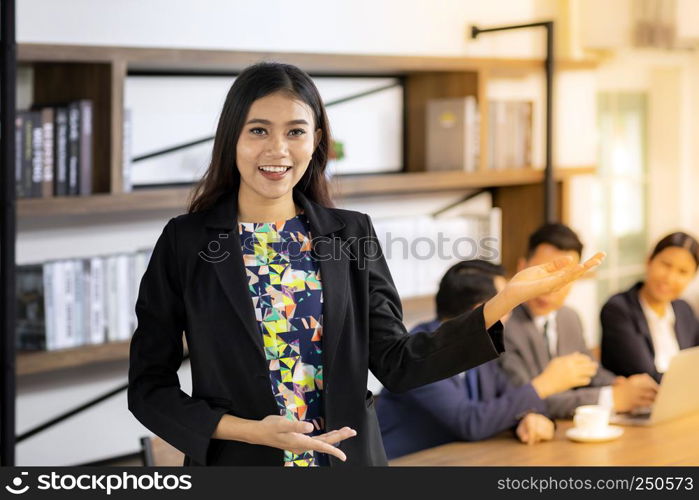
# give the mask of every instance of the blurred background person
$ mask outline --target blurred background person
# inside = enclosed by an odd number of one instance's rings
[[[569,360],[569,369],[586,380],[580,387],[547,397],[549,414],[554,418],[569,418],[580,405],[600,404],[618,412],[626,412],[653,404],[658,385],[648,374],[636,374],[628,378],[615,376],[611,371],[593,361],[593,357],[584,340],[582,322],[574,310],[563,304],[571,289],[569,285],[555,292],[537,297],[526,302],[514,309],[505,327],[505,351],[500,358],[500,363],[515,385],[526,384],[541,373],[550,361],[560,356],[577,354]],[[576,233],[565,224],[554,223],[541,226],[529,238],[527,256],[519,260],[518,267],[522,268],[551,261],[557,258],[569,256],[577,262],[581,258],[583,245]]]
[[[600,315],[602,328],[601,359],[605,366],[619,375],[627,375],[640,372],[648,374],[659,383],[672,358],[680,350],[699,345],[699,321],[691,307],[687,302],[679,298],[696,275],[699,267],[699,241],[685,232],[675,232],[664,237],[658,242],[647,260],[645,279],[634,284],[630,289],[612,296],[603,307]]]

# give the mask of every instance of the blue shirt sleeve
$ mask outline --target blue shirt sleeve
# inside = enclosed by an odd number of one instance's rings
[[[454,377],[414,389],[404,394],[406,400],[427,412],[458,439],[466,441],[475,441],[485,439],[517,425],[519,416],[528,411],[545,412],[546,406],[530,384],[519,387],[506,387],[495,399],[476,401],[470,399],[464,387],[464,382],[457,377]]]

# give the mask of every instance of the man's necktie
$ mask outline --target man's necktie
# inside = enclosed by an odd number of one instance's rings
[[[469,391],[470,399],[474,401],[479,401],[479,394],[478,385],[477,372],[474,368],[466,372],[466,379],[468,386]]]

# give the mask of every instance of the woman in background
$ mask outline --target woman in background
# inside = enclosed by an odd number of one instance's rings
[[[699,266],[699,242],[693,237],[683,232],[675,232],[658,241],[647,262],[645,281],[638,282],[627,291],[615,295],[608,300],[601,312],[602,333],[601,350],[601,362],[607,369],[624,376],[644,372],[650,375],[659,383],[672,358],[679,350],[699,345],[699,321],[688,303],[679,298],[696,274]]]

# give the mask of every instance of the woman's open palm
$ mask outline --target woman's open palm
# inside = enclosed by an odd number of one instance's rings
[[[332,455],[346,462],[346,455],[334,445],[346,439],[356,436],[356,431],[348,427],[343,428],[312,437],[305,434],[312,432],[314,428],[310,422],[300,421],[293,421],[279,415],[269,415],[255,424],[259,433],[257,438],[253,438],[252,442],[285,450],[298,454],[308,451],[316,451]]]
[[[586,272],[600,264],[607,255],[603,252],[599,252],[585,262],[576,264],[571,257],[562,257],[547,263],[526,268],[516,274],[507,284],[505,291],[510,298],[518,303],[524,302],[538,296],[554,292],[583,276]]]

